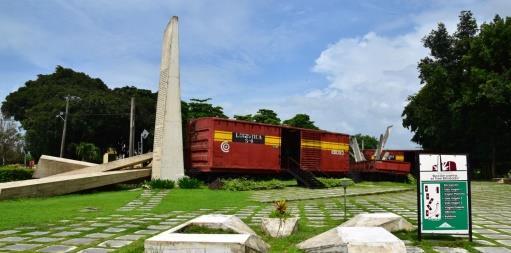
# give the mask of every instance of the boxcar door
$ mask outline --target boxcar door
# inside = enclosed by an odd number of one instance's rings
[[[321,155],[321,133],[317,132],[302,130],[301,133],[301,156],[300,163],[303,170],[313,171],[317,171],[320,169]]]
[[[292,166],[299,166],[300,160],[300,130],[296,129],[282,128],[281,131],[281,169],[288,169]]]

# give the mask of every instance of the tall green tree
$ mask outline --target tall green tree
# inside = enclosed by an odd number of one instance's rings
[[[368,135],[364,135],[360,133],[357,134],[353,136],[356,137],[360,149],[376,149],[378,145],[378,139],[375,137]],[[363,142],[363,147],[362,145]]]
[[[424,38],[424,46],[430,50],[430,56],[422,59],[418,65],[422,87],[418,93],[409,97],[408,103],[403,112],[403,125],[415,132],[412,140],[422,145],[424,149],[442,152],[469,153],[473,167],[482,169],[486,176],[491,177],[504,172],[510,164],[510,158],[511,126],[511,46],[511,19],[496,16],[492,22],[478,26],[470,11],[461,12],[457,29],[453,34],[449,34],[444,25],[440,23],[437,28]]]
[[[81,98],[70,103],[66,139],[65,157],[76,158],[72,145],[82,142],[88,142],[93,143],[103,151],[110,147],[117,147],[128,143],[130,102],[131,96],[135,97],[136,103],[136,134],[146,129],[153,133],[156,98],[156,93],[131,87],[118,88],[113,90],[109,89],[100,79],[91,77],[83,73],[59,66],[57,66],[54,73],[46,75],[38,75],[37,79],[28,81],[16,91],[9,94],[2,104],[2,112],[8,117],[12,116],[15,120],[19,121],[26,132],[26,146],[37,159],[41,154],[58,155],[60,145],[63,122],[56,115],[65,110],[65,96],[70,95]]]
[[[222,106],[215,106],[209,102],[211,98],[202,99],[192,98],[189,103],[181,102],[186,104],[181,109],[184,116],[187,120],[195,119],[204,117],[208,117],[229,118],[224,114]]]
[[[277,125],[280,125],[281,121],[279,117],[278,119],[277,113],[272,110],[266,109],[260,109],[253,117],[254,122],[261,123]]]
[[[314,121],[311,121],[310,116],[306,114],[296,114],[295,116],[290,119],[286,120],[284,120],[282,124],[291,126],[296,127],[311,129],[319,129],[318,127],[314,125]]]

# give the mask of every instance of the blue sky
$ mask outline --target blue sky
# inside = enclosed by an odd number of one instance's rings
[[[413,148],[418,146],[410,141],[411,133],[401,126],[401,113],[407,97],[420,89],[416,67],[418,60],[428,54],[419,40],[440,22],[444,22],[451,31],[455,29],[458,15],[461,10],[473,10],[479,24],[490,20],[497,13],[503,16],[511,16],[511,1],[503,0],[477,1],[473,0],[451,1],[334,1],[330,0],[314,1],[189,1],[94,0],[88,1],[50,1],[0,0],[0,102],[8,94],[39,74],[51,73],[58,64],[101,79],[111,87],[130,85],[157,91],[162,34],[170,16],[176,15],[180,18],[181,84],[183,98],[213,98],[213,103],[223,106],[227,115],[255,113],[260,107],[274,109],[283,120],[297,113],[308,113],[321,129],[352,134],[360,132],[377,136],[389,125],[395,125],[387,146],[391,148]]]

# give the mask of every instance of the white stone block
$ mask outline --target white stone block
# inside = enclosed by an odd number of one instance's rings
[[[341,227],[339,226],[307,240],[297,245],[298,248],[303,250],[308,253],[391,253],[406,253],[406,248],[404,243],[399,239],[386,230],[380,227]]]
[[[390,232],[401,231],[401,230],[410,231],[414,230],[414,226],[402,217],[393,213],[388,212],[384,213],[365,213],[359,214],[355,216],[341,225],[341,227],[381,227],[385,229]]]
[[[263,218],[262,220],[261,227],[263,232],[271,236],[272,237],[286,237],[290,235],[297,230],[298,225],[297,224],[298,218],[288,218],[284,219],[274,218]]]
[[[232,215],[203,215],[175,227],[148,239],[144,243],[145,249],[145,253],[193,253],[197,252],[204,253],[263,253],[268,252],[270,246],[263,241],[255,232],[238,218]],[[235,232],[235,234],[196,234],[180,233],[181,230],[190,225],[204,226],[209,228],[229,230]]]

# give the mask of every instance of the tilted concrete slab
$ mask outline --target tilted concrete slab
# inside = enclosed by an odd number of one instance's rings
[[[151,161],[153,156],[152,152],[148,153],[123,159],[117,160],[107,163],[85,168],[80,169],[54,175],[52,177],[62,176],[69,175],[74,175],[88,173],[103,172],[123,169],[124,168],[129,167],[146,162]]]
[[[97,172],[72,175],[52,176],[39,179],[35,179],[11,182],[4,183],[0,183],[0,200],[4,199],[28,197],[45,197],[65,194],[99,187],[138,179],[150,177],[151,173],[151,169],[149,168],[142,169],[104,172]]]
[[[71,171],[84,168],[85,167],[89,167],[98,165],[98,164],[75,160],[45,155],[42,155],[39,160],[36,168],[33,175],[34,178],[41,178],[50,176]]]
[[[200,252],[245,253],[263,253],[268,252],[270,246],[263,241],[255,232],[238,218],[232,215],[204,215],[193,219],[155,236],[145,240],[144,247],[146,253],[166,252],[179,253]],[[217,229],[232,230],[235,234],[197,234],[181,233],[182,229],[190,225],[194,225]]]
[[[383,213],[365,213],[359,214],[355,216],[349,220],[340,225],[342,227],[381,227],[385,229],[390,232],[400,231],[403,230],[407,231],[411,231],[415,228],[412,224],[402,217],[396,214],[388,212]]]
[[[339,226],[307,240],[297,245],[298,248],[303,250],[307,253],[390,253],[406,253],[405,243],[386,230],[380,227],[341,227]]]

